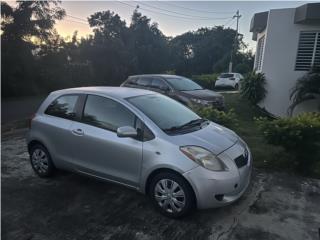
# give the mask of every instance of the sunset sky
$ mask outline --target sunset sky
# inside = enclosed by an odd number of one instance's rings
[[[140,11],[152,19],[152,21],[157,22],[161,31],[168,36],[175,36],[191,30],[195,30],[201,27],[211,27],[217,25],[225,25],[236,28],[236,21],[231,19],[238,9],[241,15],[239,26],[240,33],[244,34],[244,39],[252,50],[255,46],[255,42],[251,40],[252,35],[249,31],[250,21],[254,13],[276,8],[287,8],[296,7],[305,3],[296,1],[284,1],[280,2],[272,1],[267,2],[263,1],[189,1],[122,1],[63,1],[62,6],[66,11],[68,16],[63,20],[58,22],[57,27],[59,33],[64,36],[71,35],[77,29],[79,36],[84,36],[91,33],[89,26],[85,21],[87,17],[94,12],[110,10],[116,13],[129,24],[132,13],[136,6],[140,5]]]
[[[299,6],[307,2],[297,1],[206,1],[120,1],[62,1],[61,6],[67,11],[67,16],[62,21],[58,21],[56,27],[60,35],[64,37],[71,36],[77,29],[79,37],[88,35],[92,33],[86,19],[92,14],[98,11],[105,11],[110,10],[120,15],[121,18],[125,20],[127,24],[130,24],[130,18],[136,6],[139,5],[140,9],[139,11],[150,18],[153,22],[157,22],[161,31],[168,36],[175,36],[185,32],[195,30],[201,27],[212,27],[218,25],[225,25],[232,28],[236,28],[236,20],[231,18],[238,9],[242,16],[239,23],[239,32],[244,34],[244,41],[249,44],[250,49],[255,49],[255,42],[251,40],[252,35],[249,31],[250,22],[253,14],[259,12],[277,8],[290,8]]]

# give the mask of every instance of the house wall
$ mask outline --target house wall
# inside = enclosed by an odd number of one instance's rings
[[[294,71],[300,31],[320,31],[320,25],[315,26],[309,25],[294,24],[295,9],[276,9],[271,11],[270,9],[266,30],[258,35],[258,39],[265,34],[265,42],[261,72],[265,73],[267,82],[266,87],[267,93],[266,97],[259,105],[272,114],[278,116],[288,116],[288,108],[290,105],[290,93],[298,78],[304,75],[306,71]],[[307,107],[299,106],[299,112],[306,110],[317,110],[319,106],[314,101],[308,102]]]

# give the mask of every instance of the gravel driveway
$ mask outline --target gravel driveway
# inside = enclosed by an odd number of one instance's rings
[[[19,129],[2,134],[2,213],[2,239],[19,240],[89,239],[202,239],[257,239],[261,240],[268,239],[297,239],[306,240],[310,239],[319,240],[320,216],[320,180],[302,178],[282,173],[269,173],[259,170],[254,170],[251,185],[246,194],[236,203],[223,208],[199,211],[182,220],[174,220],[166,218],[154,211],[146,196],[117,185],[99,181],[71,173],[59,172],[53,179],[41,179],[34,175],[29,164],[24,137],[26,129]]]

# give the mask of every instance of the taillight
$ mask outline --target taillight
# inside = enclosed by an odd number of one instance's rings
[[[33,118],[34,120],[35,114],[32,114],[29,119],[28,125],[29,129],[31,129],[31,125]]]

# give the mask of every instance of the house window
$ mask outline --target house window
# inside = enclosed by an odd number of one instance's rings
[[[320,32],[310,32],[302,31],[304,32],[300,32],[299,42],[295,68],[296,71],[306,71],[310,70],[312,66],[316,66],[319,67],[320,65]]]
[[[255,63],[255,69],[257,70],[261,70],[262,66],[262,61],[264,46],[265,40],[265,36],[263,36],[258,40],[257,49]]]

